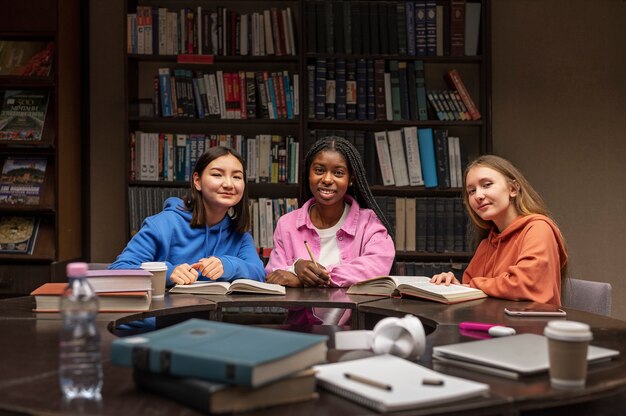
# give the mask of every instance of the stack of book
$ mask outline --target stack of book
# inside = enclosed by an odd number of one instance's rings
[[[195,319],[191,319],[185,322],[139,336],[117,339],[112,343],[111,359],[114,364],[134,368],[133,379],[138,387],[175,400],[204,412],[213,413],[237,412],[317,398],[315,374],[311,369],[313,365],[325,362],[327,349],[325,336],[314,335]]]
[[[117,270],[92,270],[88,271],[87,279],[98,295],[100,312],[131,312],[148,310],[151,302],[151,283],[152,273],[142,270],[135,270],[119,269]],[[60,298],[68,284],[64,283],[47,283],[32,291],[31,295],[35,297],[36,305],[35,312],[59,312]]]

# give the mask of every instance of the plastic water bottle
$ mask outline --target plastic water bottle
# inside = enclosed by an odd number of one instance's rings
[[[68,285],[61,298],[60,308],[63,319],[63,327],[60,334],[59,379],[61,389],[66,399],[82,398],[91,399],[99,399],[103,381],[103,376],[100,345],[100,336],[96,322],[96,318],[98,311],[98,299],[95,292],[85,277],[88,267],[86,263],[69,263],[67,267]]]

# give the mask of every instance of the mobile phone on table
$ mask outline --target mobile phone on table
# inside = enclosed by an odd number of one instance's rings
[[[554,305],[538,303],[533,303],[528,305],[519,307],[509,307],[504,309],[505,314],[512,316],[522,316],[539,317],[543,316],[552,317],[559,316],[561,317],[566,316],[566,312],[559,307]]]

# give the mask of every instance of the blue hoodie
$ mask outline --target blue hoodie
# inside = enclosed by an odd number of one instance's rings
[[[232,220],[227,214],[217,225],[194,228],[190,226],[192,213],[185,209],[183,201],[179,198],[172,197],[165,201],[163,211],[153,216],[146,218],[141,229],[131,240],[123,251],[109,267],[113,269],[128,268],[138,268],[142,262],[161,261],[166,262],[168,269],[166,274],[168,287],[172,285],[170,275],[175,267],[184,263],[192,264],[203,258],[214,256],[220,259],[223,265],[224,273],[217,281],[233,281],[241,277],[264,282],[265,274],[263,264],[257,253],[253,239],[249,233],[240,234],[231,228]],[[200,274],[199,280],[210,280]]]

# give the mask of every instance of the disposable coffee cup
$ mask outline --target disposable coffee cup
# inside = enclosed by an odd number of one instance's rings
[[[140,265],[141,269],[148,271],[152,273],[152,299],[163,299],[165,291],[167,266],[165,262],[145,262]]]
[[[555,320],[549,321],[543,332],[548,340],[549,368],[550,378],[552,386],[558,388],[577,388],[584,387],[587,373],[587,353],[589,343],[593,338],[589,325],[580,322]]]

